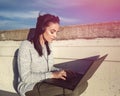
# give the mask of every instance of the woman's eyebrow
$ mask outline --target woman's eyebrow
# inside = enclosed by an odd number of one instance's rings
[[[50,30],[56,32],[58,31],[54,29],[53,29]]]

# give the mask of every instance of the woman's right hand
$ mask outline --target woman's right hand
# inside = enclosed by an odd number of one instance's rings
[[[57,71],[52,73],[52,78],[61,79],[66,80],[66,76],[67,76],[65,71],[63,70],[59,71]]]

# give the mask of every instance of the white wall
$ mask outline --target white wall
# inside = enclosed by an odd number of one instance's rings
[[[53,43],[54,55],[55,59],[55,63],[65,62],[66,61],[70,61],[79,58],[83,58],[96,55],[101,55],[108,54],[108,56],[106,59],[98,69],[93,76],[88,82],[88,87],[84,93],[80,96],[120,96],[120,86],[119,88],[120,80],[120,71],[119,73],[120,67],[120,40],[119,38],[115,39],[109,39],[103,38],[105,39],[87,39],[89,40],[84,39],[72,40],[54,41]],[[11,92],[15,92],[14,88],[13,87],[13,80],[14,76],[13,67],[14,63],[12,62],[15,62],[13,58],[15,54],[16,49],[18,48],[21,42],[22,41],[0,41],[0,90]],[[0,96],[2,96],[1,94],[0,92]]]

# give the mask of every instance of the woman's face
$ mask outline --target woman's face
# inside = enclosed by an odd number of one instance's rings
[[[57,23],[49,23],[49,24],[48,28],[47,26],[44,33],[43,34],[44,39],[49,42],[51,42],[55,39],[56,39],[57,32],[59,31],[59,24]]]

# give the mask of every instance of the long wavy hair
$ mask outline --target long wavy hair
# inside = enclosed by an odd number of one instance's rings
[[[42,46],[39,41],[39,36],[45,32],[47,26],[48,28],[49,24],[49,23],[53,22],[51,23],[58,23],[59,25],[60,21],[58,16],[56,16],[49,14],[45,14],[43,15],[39,15],[38,19],[37,17],[36,29],[35,27],[35,32],[34,37],[29,41],[33,42],[34,46],[34,47],[38,53],[40,57],[41,55],[42,57],[43,53],[42,50]],[[49,47],[49,45],[47,41],[45,43],[47,50],[47,54],[49,55],[51,51]]]

